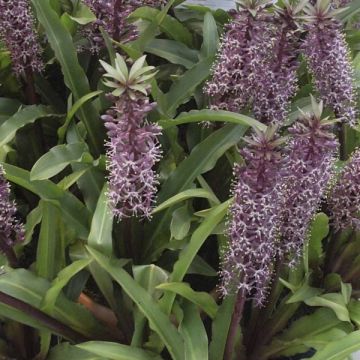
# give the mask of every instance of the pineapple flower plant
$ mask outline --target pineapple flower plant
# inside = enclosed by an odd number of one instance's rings
[[[208,359],[273,360],[303,358],[343,360],[360,347],[360,235],[360,168],[358,94],[359,35],[357,21],[359,4],[326,0],[297,1],[237,0],[230,11],[166,0],[68,0],[0,0],[0,318],[0,357],[6,359],[148,359],[167,360]],[[204,127],[200,124],[217,122],[214,126]]]

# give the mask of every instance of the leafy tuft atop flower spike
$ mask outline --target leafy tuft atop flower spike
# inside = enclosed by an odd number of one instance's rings
[[[314,77],[316,87],[326,106],[329,106],[334,112],[336,117],[354,127],[357,121],[356,104],[356,96],[353,84],[353,71],[347,46],[344,35],[341,30],[341,23],[333,16],[344,9],[332,10],[329,0],[320,0],[313,6],[309,4],[306,9],[307,15],[307,27],[308,33],[303,44],[303,49],[309,65],[310,70]]]
[[[140,92],[146,96],[148,94],[149,84],[149,80],[155,76],[154,67],[152,66],[144,66],[146,56],[143,56],[136,60],[129,71],[126,63],[122,56],[116,53],[115,67],[112,66],[101,60],[99,61],[107,73],[103,76],[112,79],[112,81],[104,80],[104,84],[109,87],[116,89],[111,93],[115,96],[120,96],[126,92],[130,98],[135,99],[136,97],[136,92]]]
[[[338,148],[338,141],[332,131],[334,123],[338,121],[327,118],[321,120],[322,108],[322,101],[318,105],[312,97],[313,109],[311,113],[302,113],[302,117],[288,130],[292,136],[285,149],[285,165],[282,171],[283,180],[282,189],[285,201],[282,207],[282,225],[281,229],[282,239],[279,248],[279,256],[285,256],[291,265],[295,265],[302,254],[303,246],[307,239],[310,224],[328,190],[334,175],[335,164]]]
[[[108,198],[114,214],[120,220],[126,217],[135,216],[150,218],[153,204],[155,200],[156,188],[158,181],[153,167],[161,158],[160,144],[157,138],[161,133],[161,129],[157,125],[147,123],[146,118],[147,114],[154,108],[155,104],[151,103],[147,97],[150,79],[155,75],[153,66],[144,66],[145,56],[137,60],[130,69],[123,58],[117,53],[114,67],[102,61],[102,65],[106,71],[104,84],[114,89],[110,98],[114,101],[114,106],[102,118],[108,131],[109,140],[106,144],[108,161],[107,166],[109,173],[109,187]]]

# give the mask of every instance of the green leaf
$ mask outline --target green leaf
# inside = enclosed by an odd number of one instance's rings
[[[210,74],[210,68],[212,64],[212,59],[204,59],[198,63],[186,72],[185,72],[183,76],[172,85],[169,91],[165,96],[165,100],[168,105],[167,109],[165,109],[165,113],[169,116],[173,115],[179,106],[188,101],[194,94],[195,89],[202,83],[207,79]]]
[[[0,276],[0,287],[2,292],[18,299],[40,310],[42,301],[50,287],[50,282],[42,278],[36,276],[29,271],[22,269],[16,269]],[[64,295],[60,294],[55,304],[53,312],[53,317],[63,323],[67,325],[87,337],[92,338],[104,338],[107,330],[93,317],[91,313],[82,306],[67,299]],[[0,312],[2,316],[10,317],[12,314],[7,306],[0,306]],[[13,318],[14,320],[21,321],[21,319]]]
[[[108,342],[90,341],[92,342],[83,343],[75,346],[78,348],[89,352],[107,359],[116,360],[159,360],[163,359],[160,356],[149,351],[143,350],[142,349],[120,344]]]
[[[52,280],[61,268],[65,255],[65,247],[61,240],[60,236],[59,221],[60,221],[59,216],[60,211],[56,206],[51,203],[41,200],[42,218],[37,250],[36,263],[36,269],[38,275],[49,280]]]
[[[235,302],[235,296],[227,296],[219,307],[218,311],[214,320],[212,324],[212,339],[209,348],[209,360],[223,360],[224,356],[224,353],[232,315]]]
[[[74,346],[73,346],[68,343],[62,343],[52,348],[47,358],[47,360],[60,360],[69,359],[84,360],[106,360],[102,357],[98,356]]]
[[[205,292],[197,292],[192,289],[189,284],[181,282],[173,282],[169,283],[165,283],[157,286],[157,289],[165,290],[166,291],[170,291],[176,294],[180,295],[190,301],[194,304],[198,306],[213,319],[215,318],[218,308],[216,303],[212,296]]]
[[[8,118],[18,111],[21,105],[20,101],[16,99],[15,99],[0,97],[0,123],[7,120]]]
[[[208,340],[205,328],[200,316],[198,309],[193,304],[186,302],[183,307],[184,309],[184,318],[180,326],[179,330],[183,337],[185,341],[185,350],[184,359],[187,360],[208,360]]]
[[[36,226],[41,222],[42,216],[42,207],[39,205],[30,212],[27,216],[25,226],[25,241],[21,245],[25,245],[31,242],[34,231]]]
[[[166,14],[162,20],[160,24],[160,29],[171,38],[175,40],[188,46],[191,46],[192,42],[192,35],[190,31],[180,22],[175,18]],[[158,9],[147,7],[142,7],[135,10],[129,17],[129,19],[139,19],[139,18],[153,22],[152,21],[161,13]]]
[[[189,48],[185,45],[176,41],[172,40],[164,39],[154,39],[148,43],[145,48],[146,52],[153,54],[167,60],[168,62],[181,65],[188,69],[192,68],[196,64],[198,60],[198,52]]]
[[[157,286],[163,283],[167,282],[169,275],[166,271],[159,267],[153,264],[148,265],[143,265],[133,266],[133,270],[134,278],[138,284],[140,284],[155,300],[161,297],[162,291],[157,290]]]
[[[0,147],[1,147],[13,140],[18,130],[28,124],[34,123],[37,119],[56,116],[58,115],[53,114],[51,108],[46,106],[40,105],[30,105],[32,106],[27,106],[21,109],[1,124],[0,129]]]
[[[186,200],[196,197],[197,198],[205,198],[215,202],[216,203],[218,203],[218,200],[215,195],[207,190],[201,189],[191,189],[183,191],[180,193],[175,195],[162,203],[155,208],[152,213],[154,214],[159,212],[169,207],[179,203]]]
[[[206,110],[193,110],[189,112],[185,113],[181,113],[175,120],[159,120],[159,125],[165,129],[170,127],[188,123],[201,122],[207,121],[212,122],[225,122],[243,125],[250,126],[256,129],[259,129],[263,131],[267,128],[265,125],[252,118],[245,115],[227,111],[222,110],[218,111],[205,109]]]
[[[305,303],[310,306],[318,306],[327,307],[333,310],[337,316],[341,321],[350,321],[349,313],[345,302],[342,294],[334,293],[330,293],[319,296],[316,296],[312,298],[305,300]]]
[[[72,19],[72,20],[81,25],[85,25],[90,23],[96,21],[96,17],[94,13],[91,11],[89,7],[84,4],[80,3],[78,3],[74,15],[69,17]]]
[[[158,195],[158,202],[161,203],[175,195],[191,187],[191,185],[198,176],[208,170],[210,166],[215,164],[216,162],[225,152],[239,141],[247,129],[246,126],[236,125],[228,125],[216,131],[195,147],[192,151],[188,158],[181,162],[179,166],[172,173],[163,185]],[[155,216],[150,226],[149,233],[152,235],[147,243],[147,247],[144,251],[144,257],[148,259],[152,259],[158,255],[159,251],[162,251],[162,246],[169,240],[168,229],[168,225],[170,221],[172,213],[172,208],[169,208],[162,214]]]
[[[317,352],[311,359],[314,360],[341,360],[352,354],[360,349],[360,331],[358,330],[336,341],[331,342],[323,349]]]
[[[322,290],[317,288],[311,287],[306,281],[300,288],[296,290],[292,296],[288,299],[286,303],[289,304],[305,301],[316,296],[321,294]]]
[[[66,133],[67,130],[71,121],[80,108],[87,102],[103,92],[104,91],[98,90],[100,91],[95,91],[85,95],[78,99],[67,114],[66,118],[64,123],[58,130],[59,143],[62,143],[65,137]]]
[[[112,277],[123,289],[126,293],[134,302],[142,313],[145,315],[149,322],[150,326],[160,337],[169,351],[174,360],[183,360],[183,341],[177,331],[168,318],[160,309],[149,294],[124,270],[118,267],[115,262],[104,256],[97,251],[88,247],[88,250],[90,254],[102,268],[108,272]]]
[[[203,34],[203,42],[201,50],[201,54],[205,57],[215,57],[218,49],[219,38],[217,26],[216,22],[211,12],[207,12],[204,17]]]
[[[83,239],[87,239],[89,231],[88,225],[89,217],[89,213],[81,201],[77,199],[74,195],[67,191],[63,190],[52,182],[48,180],[42,180],[30,181],[30,173],[27,171],[6,163],[2,163],[5,171],[5,177],[10,181],[34,193],[44,200],[51,202],[59,207],[64,217],[64,221],[68,223],[72,230],[74,230],[79,237]]]
[[[308,246],[305,247],[304,258],[304,262],[306,271],[308,271],[309,265],[312,268],[319,264],[323,255],[322,240],[328,235],[329,231],[329,220],[327,215],[323,213],[318,213],[312,223],[311,228],[310,237],[309,241]]]
[[[51,150],[38,159],[31,170],[30,175],[30,180],[43,180],[48,179],[56,175],[73,162],[80,162],[82,159],[84,154],[87,150],[86,144],[82,143],[74,143],[72,144],[60,145],[52,147]]]
[[[63,288],[65,287],[72,277],[82,270],[91,263],[92,259],[82,259],[77,261],[76,261],[70,265],[59,272],[56,278],[52,281],[51,286],[47,291],[42,303],[41,309],[45,312],[51,315],[53,314],[53,310],[56,302]]]
[[[178,261],[175,263],[173,271],[170,277],[170,282],[181,282],[186,274],[190,266],[201,247],[216,226],[225,216],[229,205],[229,201],[224,203],[213,208],[206,219],[203,221],[193,234],[188,245],[180,253]],[[168,293],[161,299],[162,307],[167,314],[170,314],[175,297],[174,293]]]
[[[192,216],[186,203],[185,205],[177,209],[173,212],[172,219],[170,225],[170,227],[171,237],[175,239],[176,240],[181,240],[185,238],[185,237],[188,233],[190,229],[191,224]]]
[[[351,299],[349,304],[348,307],[350,317],[351,321],[355,323],[358,329],[360,328],[360,301],[358,300]]]
[[[105,184],[104,187],[99,198],[95,212],[92,220],[88,242],[91,247],[101,251],[103,253],[110,256],[113,252],[112,235],[113,215],[108,205],[107,194],[108,188]]]
[[[88,80],[83,69],[80,65],[77,57],[77,53],[74,45],[71,36],[61,22],[57,14],[52,8],[50,2],[39,0],[31,0],[37,14],[38,19],[44,28],[49,42],[61,67],[64,77],[65,84],[72,92],[76,101],[80,99],[84,96],[90,93],[90,89]],[[91,104],[85,103],[79,109],[79,116],[86,128],[88,138],[93,152],[96,156],[102,153],[104,132],[101,121],[99,119],[99,115],[96,110]]]

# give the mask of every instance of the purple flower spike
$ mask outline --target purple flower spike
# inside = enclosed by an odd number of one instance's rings
[[[149,102],[147,94],[149,86],[148,81],[154,76],[153,67],[149,66],[144,66],[145,56],[137,60],[130,70],[122,57],[117,53],[114,68],[101,60],[102,65],[106,71],[104,84],[114,89],[111,96],[115,104],[102,118],[105,122],[109,139],[106,144],[108,161],[107,168],[109,172],[109,189],[108,196],[111,207],[115,216],[120,220],[127,217],[136,216],[150,218],[155,199],[158,182],[158,177],[153,167],[161,158],[160,144],[157,137],[162,133],[159,126],[147,123],[146,118],[147,114],[154,108],[155,104]]]
[[[353,154],[347,165],[342,170],[339,180],[332,190],[328,202],[328,204],[330,211],[332,223],[337,231],[349,227],[360,231],[360,221],[359,217],[360,211],[360,148],[353,153]]]
[[[314,8],[308,4],[308,23],[307,27],[308,33],[303,45],[304,52],[307,59],[310,70],[314,77],[316,87],[326,106],[329,106],[334,112],[336,117],[354,127],[357,123],[356,104],[356,96],[353,85],[353,71],[350,60],[349,52],[344,35],[341,30],[341,25],[339,21],[333,17],[337,10],[332,11],[328,1],[318,1]]]
[[[288,131],[293,135],[286,148],[286,162],[282,171],[283,181],[282,190],[284,194],[285,201],[283,205],[281,234],[282,240],[279,250],[279,255],[287,257],[291,266],[296,264],[302,254],[304,242],[307,240],[309,227],[313,218],[329,188],[330,183],[333,178],[336,156],[338,149],[338,142],[332,131],[334,121],[326,119],[321,121],[322,103],[317,105],[313,100],[314,113],[306,114],[293,125]]]
[[[296,21],[299,13],[302,9],[301,5],[295,8],[288,4],[284,9],[277,9],[277,17],[273,20],[277,23],[272,38],[273,47],[261,65],[256,70],[254,74],[254,99],[253,110],[256,118],[265,123],[278,124],[282,124],[286,119],[290,105],[290,101],[295,94],[298,88],[297,83],[297,76],[296,72],[298,67],[299,43],[300,32]]]
[[[0,164],[0,244],[1,242],[0,249],[1,251],[6,252],[6,248],[7,249],[24,240],[25,233],[23,225],[16,218],[16,214],[17,210],[15,202],[10,199],[10,186],[6,179],[5,179],[3,167]]]
[[[272,26],[264,9],[260,4],[254,8],[250,7],[251,3],[246,5],[233,14],[233,19],[227,26],[218,55],[216,63],[212,70],[212,79],[205,84],[204,92],[210,97],[212,108],[238,112],[247,106],[252,97],[252,93],[254,78],[256,71],[260,69],[266,57],[271,52],[272,46]]]
[[[37,34],[35,33],[34,22],[29,3],[27,0],[0,0],[0,33],[1,37],[11,54],[12,64],[14,70],[17,76],[24,76],[27,69],[29,69],[34,72],[41,72],[44,66],[40,55],[42,51],[38,42]]]
[[[220,291],[223,296],[237,293],[240,288],[244,290],[246,295],[253,297],[258,305],[262,305],[266,298],[273,271],[273,263],[276,253],[276,244],[279,237],[279,209],[277,205],[281,204],[280,198],[281,194],[278,187],[280,170],[282,159],[278,149],[283,140],[276,137],[274,128],[269,128],[266,133],[260,133],[247,140],[248,146],[241,151],[246,165],[234,167],[235,180],[232,191],[234,196],[234,202],[230,209],[230,218],[228,226],[229,245],[223,250]]]

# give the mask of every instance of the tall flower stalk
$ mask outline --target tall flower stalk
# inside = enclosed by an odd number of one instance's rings
[[[17,210],[15,201],[10,199],[10,186],[5,178],[4,169],[0,164],[0,250],[7,258],[11,266],[17,266],[17,259],[13,247],[15,245],[24,241],[25,233],[24,226],[16,217]]]
[[[28,0],[18,0],[14,1],[8,0],[0,0],[0,35],[2,40],[6,45],[11,54],[12,66],[17,76],[25,76],[28,71],[35,72],[39,72],[43,70],[44,65],[41,58],[41,54],[42,52],[34,26],[34,21],[31,10],[30,5]]]
[[[301,4],[295,7],[285,2],[285,8],[276,8],[276,16],[274,19],[274,27],[272,37],[273,45],[267,56],[254,73],[253,94],[254,103],[253,110],[256,118],[264,123],[281,124],[285,122],[290,105],[290,101],[297,91],[297,76],[300,36],[301,32],[297,21],[299,14],[302,10],[303,6]]]
[[[244,158],[245,164],[241,166],[236,166],[234,171],[235,177],[232,191],[234,198],[233,204],[230,209],[230,219],[228,223],[228,229],[229,243],[223,251],[222,259],[221,282],[220,290],[223,296],[241,291],[247,296],[253,297],[259,306],[263,303],[266,297],[273,270],[273,261],[276,254],[276,244],[279,237],[279,209],[276,205],[281,203],[281,194],[278,190],[280,169],[283,161],[278,147],[284,140],[275,135],[275,128],[269,127],[265,133],[259,132],[246,140],[248,144],[241,152]]]
[[[329,197],[328,204],[330,212],[330,217],[335,230],[339,231],[348,227],[352,228],[356,230],[360,230],[360,221],[359,217],[360,213],[360,149],[357,149],[348,162],[342,170],[339,178],[336,184],[333,188]]]
[[[285,199],[282,209],[282,222],[281,231],[282,239],[278,252],[281,257],[286,257],[290,265],[295,265],[302,254],[304,243],[308,237],[308,233],[311,222],[321,204],[322,200],[326,195],[335,172],[335,162],[339,145],[336,136],[332,133],[334,121],[327,118],[321,120],[322,108],[322,101],[317,105],[313,98],[313,113],[306,113],[288,130],[292,136],[285,149],[286,160],[282,172],[283,180],[282,191]]]
[[[212,79],[206,83],[204,90],[211,100],[211,107],[215,109],[220,109],[237,112],[247,107],[252,98],[252,93],[254,77],[257,70],[260,69],[265,59],[271,51],[273,45],[272,26],[269,16],[265,10],[267,4],[254,0],[247,0],[239,4],[239,10],[233,13],[233,19],[225,28],[226,32],[222,40],[216,62],[212,70]]]
[[[347,123],[351,126],[356,126],[356,96],[353,84],[353,70],[351,65],[349,52],[344,35],[341,30],[341,23],[333,17],[340,10],[332,10],[329,0],[320,0],[313,7],[308,3],[307,12],[307,35],[303,44],[303,49],[308,62],[309,68],[313,75],[316,87],[326,106],[331,107],[337,118]]]
[[[148,123],[146,119],[147,114],[154,108],[155,104],[150,102],[148,95],[149,86],[148,81],[154,76],[153,67],[149,66],[144,66],[145,56],[137,60],[129,71],[126,61],[117,53],[114,67],[102,61],[101,63],[105,70],[105,85],[114,88],[110,97],[114,102],[114,106],[102,117],[108,132],[109,139],[106,144],[108,161],[107,168],[109,172],[109,189],[108,194],[109,202],[115,216],[120,220],[127,217],[136,216],[150,218],[152,207],[155,201],[156,187],[158,183],[157,176],[152,167],[160,160],[161,154],[160,146],[157,137],[161,134],[161,130],[157,125]]]

